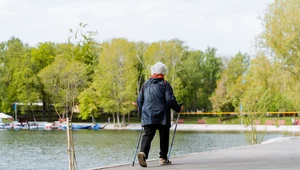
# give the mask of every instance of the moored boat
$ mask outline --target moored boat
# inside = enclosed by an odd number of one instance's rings
[[[53,130],[54,126],[54,123],[47,123],[44,125],[44,129],[47,130]]]
[[[72,124],[72,128],[73,130],[86,129],[91,129],[92,125],[86,125],[76,124]],[[63,126],[62,124],[62,129],[65,130],[66,130],[66,124],[64,124]]]

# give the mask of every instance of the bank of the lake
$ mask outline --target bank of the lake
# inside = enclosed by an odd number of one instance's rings
[[[60,130],[44,131],[46,130],[0,130],[0,169],[7,170],[5,169],[15,170],[19,169],[26,170],[38,170],[42,169],[61,170],[68,170],[68,163],[66,145],[66,131]],[[121,130],[108,123],[103,130],[94,131],[92,130],[78,130],[73,132],[77,162],[79,169],[88,169],[92,168],[120,164],[124,164],[132,162],[136,145],[140,130],[140,125],[136,124],[130,125],[120,129],[129,129],[127,130]],[[179,124],[174,143],[171,156],[178,156],[193,153],[211,151],[248,145],[242,131],[215,131],[183,130],[183,127],[190,127],[189,125],[183,124]],[[264,140],[285,136],[297,136],[299,133],[291,132],[284,132],[269,132],[265,135]],[[159,145],[158,134],[153,141],[149,159],[155,159],[158,157]],[[197,125],[191,127],[201,127]],[[204,127],[209,125],[200,125]],[[172,130],[175,129],[173,125]]]
[[[177,126],[177,130],[180,131],[188,131],[209,132],[237,132],[250,131],[252,127],[243,125],[235,124],[227,124],[229,125],[223,124],[178,124]],[[257,131],[264,132],[281,132],[283,133],[287,132],[300,133],[300,126],[298,125],[256,125],[256,127]],[[129,124],[124,127],[117,127],[113,124],[108,124],[103,128],[106,130],[140,130],[142,125],[138,124]],[[171,130],[174,130],[176,124],[172,124]]]

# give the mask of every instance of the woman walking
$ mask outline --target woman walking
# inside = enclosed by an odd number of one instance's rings
[[[150,149],[151,143],[154,137],[157,129],[159,132],[160,141],[159,164],[164,165],[171,164],[171,161],[167,157],[169,145],[169,136],[171,124],[171,109],[177,112],[183,111],[183,106],[179,105],[174,95],[173,90],[169,82],[164,79],[164,76],[167,72],[167,68],[162,62],[158,62],[151,67],[151,75],[150,79],[145,82],[141,89],[139,93],[137,102],[139,109],[141,112],[141,123],[144,130],[144,134],[142,138],[141,146],[140,151],[138,154],[138,158],[140,166],[147,167],[147,160]]]

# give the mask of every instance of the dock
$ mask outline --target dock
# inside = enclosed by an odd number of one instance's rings
[[[97,167],[89,170],[172,170],[240,170],[300,170],[300,138],[284,138],[278,141],[268,142],[262,144],[239,147],[233,148],[214,151],[197,153],[174,157],[171,158],[172,164],[160,166],[158,162],[158,159],[154,160],[147,160],[148,167],[144,168],[139,166],[138,162],[135,163],[135,166],[132,166],[132,162],[127,164],[122,165],[118,165],[103,167]]]

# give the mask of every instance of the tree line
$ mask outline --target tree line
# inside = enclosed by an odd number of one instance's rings
[[[165,78],[172,84],[178,100],[186,103],[186,109],[190,111],[195,111],[199,109],[207,111],[212,109],[212,105],[209,99],[216,86],[216,82],[222,69],[222,62],[221,58],[216,56],[216,48],[209,48],[205,51],[195,50],[191,50],[186,46],[184,42],[177,39],[166,41],[159,41],[151,43],[142,42],[133,42],[123,38],[116,38],[106,41],[100,43],[94,40],[95,32],[86,31],[86,25],[80,23],[80,28],[75,31],[71,30],[72,36],[67,42],[63,43],[43,42],[33,47],[23,42],[18,38],[13,37],[0,45],[1,66],[0,72],[1,78],[0,83],[1,89],[0,110],[4,112],[13,112],[12,103],[24,103],[18,107],[22,113],[27,113],[36,109],[34,103],[43,102],[43,112],[46,113],[50,105],[55,108],[56,113],[62,117],[72,117],[74,107],[79,106],[80,114],[75,114],[84,120],[92,116],[96,117],[101,113],[113,114],[113,117],[120,123],[119,117],[130,113],[136,110],[136,106],[131,103],[136,101],[137,95],[141,86],[150,76],[150,66],[159,61],[164,62],[168,68],[168,73]]]
[[[14,37],[0,44],[0,111],[9,113],[13,112],[12,103],[24,103],[19,107],[22,114],[32,112],[36,106],[32,103],[43,102],[43,112],[46,113],[50,106],[55,108],[56,113],[62,117],[72,117],[75,105],[79,107],[80,112],[75,114],[84,120],[90,117],[97,117],[101,113],[112,114],[119,124],[121,116],[124,123],[124,116],[136,110],[136,106],[132,104],[136,99],[140,87],[150,76],[150,66],[159,61],[165,63],[169,71],[165,78],[171,83],[178,101],[185,102],[185,111],[232,111],[255,112],[280,111],[299,111],[300,105],[300,99],[296,96],[300,90],[300,58],[300,41],[299,35],[300,29],[299,0],[276,0],[273,4],[269,5],[263,18],[264,31],[258,36],[256,43],[258,53],[251,57],[247,54],[239,53],[229,58],[224,58],[216,54],[217,49],[209,47],[204,51],[191,49],[182,41],[177,39],[156,41],[149,43],[141,41],[137,42],[130,41],[124,38],[116,38],[102,42],[98,42],[94,39],[97,32],[87,31],[86,24],[80,24],[79,30],[70,30],[72,36],[65,43],[42,42],[35,46],[31,46]]]
[[[212,97],[213,106],[216,110],[226,108],[233,108],[238,111],[241,105],[244,112],[258,112],[277,111],[281,112],[288,111],[299,111],[300,104],[300,100],[297,96],[300,89],[300,35],[300,9],[300,0],[277,0],[269,5],[263,18],[263,23],[264,29],[257,39],[256,44],[259,47],[255,57],[251,59],[243,56],[237,56],[231,59],[226,68],[222,73],[215,92]]]

